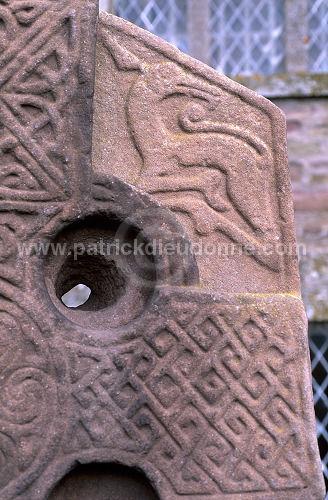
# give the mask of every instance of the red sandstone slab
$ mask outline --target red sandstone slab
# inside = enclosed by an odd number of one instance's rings
[[[97,499],[106,493],[141,498],[180,499],[291,500],[324,498],[323,482],[316,440],[305,317],[300,297],[296,252],[265,254],[264,249],[275,242],[294,245],[292,205],[285,161],[284,129],[281,114],[268,102],[126,22],[110,17],[103,18],[100,26],[94,164],[107,173],[91,172],[91,139],[93,76],[97,5],[93,0],[2,1],[5,45],[0,54],[1,155],[0,350],[0,499],[61,499],[91,495]],[[206,242],[215,246],[234,243],[243,252],[218,258],[190,251],[193,245]],[[67,308],[60,298],[80,282],[92,288],[90,298],[78,308]],[[118,468],[111,463],[123,465],[117,481]],[[68,473],[78,464],[76,475]]]

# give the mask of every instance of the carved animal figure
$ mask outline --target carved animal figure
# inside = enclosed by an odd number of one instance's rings
[[[149,192],[164,192],[181,191],[181,196],[173,202],[176,209],[190,212],[189,204],[183,197],[183,191],[198,191],[204,201],[216,212],[223,212],[229,209],[228,199],[254,230],[260,230],[263,236],[272,229],[271,213],[269,207],[268,198],[264,192],[266,170],[271,160],[267,147],[262,141],[236,126],[206,120],[206,114],[220,105],[220,90],[188,74],[174,63],[162,63],[144,69],[143,74],[137,78],[130,91],[127,111],[129,124],[135,145],[143,159],[143,165],[138,182],[139,187]],[[185,102],[177,117],[181,132],[177,134],[166,125],[161,106],[169,97],[185,96],[194,100]],[[215,173],[218,169],[225,174],[227,196],[225,200],[217,194]]]

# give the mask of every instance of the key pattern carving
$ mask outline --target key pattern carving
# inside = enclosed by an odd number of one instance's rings
[[[68,321],[47,288],[42,255],[20,255],[18,243],[50,242],[66,227],[94,214],[126,221],[141,208],[157,210],[157,203],[127,184],[109,176],[96,176],[92,186],[90,152],[91,145],[92,51],[95,42],[96,0],[0,0],[1,35],[0,40],[0,163],[0,203],[2,214],[0,232],[0,362],[0,488],[2,500],[46,498],[54,485],[78,461],[119,461],[129,466],[142,468],[155,483],[162,500],[176,500],[182,497],[217,499],[249,494],[275,500],[280,491],[294,499],[312,481],[309,466],[303,467],[304,455],[314,464],[313,442],[307,438],[310,418],[302,409],[309,396],[303,393],[305,345],[291,315],[278,313],[289,310],[285,296],[280,310],[277,298],[263,306],[249,303],[244,307],[227,304],[223,298],[187,287],[198,284],[198,273],[188,256],[176,262],[171,259],[167,270],[158,268],[163,274],[145,311],[121,328],[91,329],[79,322]],[[261,163],[257,171],[269,172],[270,149],[260,138],[200,114],[217,104],[221,94],[185,69],[176,64],[171,76],[177,96],[186,99],[178,119],[183,134],[194,134],[208,146],[216,133],[223,148],[227,137]],[[151,67],[108,36],[109,49],[113,49],[118,70],[139,72],[130,83],[126,117],[134,116],[134,94],[138,88],[151,97],[148,103],[166,102],[165,93],[158,96],[147,80],[173,67],[168,63]],[[230,224],[224,234],[242,244],[258,233],[257,249],[274,230],[269,217],[262,223],[257,210],[251,213],[238,204],[236,180],[232,174],[228,190],[242,226]],[[204,232],[197,217],[197,203],[209,207],[216,215],[210,231],[220,229],[227,200],[202,187],[194,209],[196,234]],[[181,154],[187,154],[178,137],[165,148],[167,167],[188,167],[188,160],[177,157],[175,148],[181,144]],[[193,183],[180,190],[171,171],[167,192],[193,192]],[[139,142],[136,122],[129,129],[142,158],[147,148]],[[186,237],[172,215],[172,241]],[[227,166],[217,165],[212,157],[214,176],[231,173]],[[180,196],[173,209],[184,210],[184,194]],[[296,319],[302,315],[293,302],[290,306]],[[170,230],[155,222],[155,233]],[[135,226],[142,230],[143,210]],[[272,269],[277,265],[271,261],[261,262]],[[161,74],[161,84],[171,85]],[[147,181],[141,171],[140,185]],[[171,278],[177,267],[181,272]]]
[[[67,451],[107,447],[137,456],[136,463],[153,465],[170,485],[172,498],[201,495],[200,498],[224,498],[233,494],[288,491],[302,490],[306,483],[307,472],[302,466],[301,453],[310,453],[301,431],[305,423],[302,413],[300,380],[294,376],[301,350],[296,347],[292,329],[284,318],[277,324],[274,309],[251,306],[246,313],[233,306],[200,304],[185,296],[181,298],[170,296],[146,318],[129,334],[134,340],[128,341],[129,333],[113,357],[110,350],[89,345],[69,344],[69,353],[74,411],[78,417],[65,440],[68,444]]]

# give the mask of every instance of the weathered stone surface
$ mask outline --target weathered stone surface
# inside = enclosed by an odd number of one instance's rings
[[[306,319],[300,303],[298,274],[290,190],[285,153],[285,125],[280,112],[270,103],[177,51],[166,43],[131,25],[114,17],[102,15],[98,41],[93,158],[94,168],[114,175],[147,191],[175,212],[193,243],[225,249],[230,245],[244,248],[241,254],[212,256],[199,252],[196,256],[200,277],[200,286],[213,292],[206,301],[213,309],[217,291],[242,294],[228,296],[238,311],[246,309],[244,301],[249,301],[261,317],[257,307],[258,293],[269,308],[278,300],[279,306],[272,315],[279,324],[278,317],[289,317],[291,331],[303,331],[303,341],[297,341],[290,351],[296,353],[301,342],[306,344]],[[273,481],[267,489],[266,498],[316,498],[323,497],[321,477],[318,489],[312,484],[310,472],[307,488],[280,486]],[[211,353],[215,351],[210,340],[221,327],[204,319],[206,335],[197,332],[193,338],[195,343],[200,337]],[[263,487],[247,489],[238,475],[239,486],[231,484],[230,494],[243,494],[253,499]],[[303,353],[304,379],[309,399],[307,405],[313,419],[307,347]],[[224,468],[223,478],[218,471],[211,475],[212,480],[220,476],[219,489],[213,491],[214,498],[223,498],[230,488],[222,484],[229,475]],[[208,391],[221,393],[219,379],[222,371],[209,374]],[[174,494],[189,495],[198,491],[196,486],[182,487],[175,482]],[[212,404],[225,408],[223,412],[232,407],[230,402],[219,404],[214,395]],[[208,479],[204,480],[210,490],[197,493],[201,498],[211,494]],[[200,471],[189,476],[197,482],[202,484]],[[166,384],[173,394],[175,388],[172,377]],[[312,467],[313,458],[298,460]],[[229,346],[237,329],[233,326],[228,341]],[[256,472],[248,474],[244,471],[244,478],[255,478]],[[263,405],[262,409],[263,421],[269,421]],[[277,455],[281,461],[284,454],[283,445]],[[250,330],[255,337],[257,329],[251,322]],[[274,248],[273,254],[266,255],[265,248]],[[316,454],[317,472],[320,478],[320,466]],[[238,367],[241,359],[231,354]],[[197,372],[196,380],[207,379]],[[303,431],[309,440],[307,423]],[[276,328],[283,333],[287,324]],[[314,426],[312,422],[312,439],[315,444]],[[295,404],[297,390],[292,390]],[[238,445],[234,456],[240,457]],[[292,341],[288,333],[281,336]],[[251,453],[245,444],[245,453]],[[246,412],[251,408],[245,403]],[[275,338],[272,332],[267,338]]]
[[[258,292],[299,291],[297,259],[293,250],[280,255],[275,250],[277,246],[295,243],[292,206],[286,156],[285,135],[285,120],[282,113],[268,101],[240,86],[206,66],[184,55],[168,44],[144,31],[119,19],[103,14],[100,23],[97,62],[97,74],[93,152],[93,162],[95,170],[108,171],[150,193],[170,207],[182,222],[193,242],[208,250],[197,257],[201,284],[211,289],[226,292]],[[245,246],[246,252],[238,251]]]
[[[242,297],[236,305],[236,298],[171,288],[157,292],[151,307],[135,322],[123,330],[98,333],[97,346],[94,338],[88,338],[84,329],[71,325],[63,335],[65,348],[60,349],[71,374],[73,398],[70,402],[71,418],[62,443],[63,460],[53,464],[49,472],[50,479],[59,478],[75,461],[119,461],[144,470],[153,483],[161,499],[170,500],[190,497],[200,499],[238,498],[295,499],[322,498],[316,450],[309,439],[310,434],[314,435],[314,426],[310,384],[303,386],[308,377],[306,325],[302,317],[302,305],[296,297]]]
[[[1,25],[0,58],[0,119],[1,125],[0,148],[0,202],[1,212],[0,291],[1,338],[0,421],[0,497],[4,500],[16,498],[41,498],[37,489],[29,489],[36,479],[40,478],[56,454],[66,420],[62,407],[65,397],[62,387],[65,362],[56,351],[56,343],[62,344],[60,336],[55,340],[58,330],[50,318],[52,306],[42,288],[43,279],[36,279],[30,266],[31,260],[20,244],[32,245],[51,233],[52,229],[68,216],[79,215],[84,208],[90,186],[91,121],[94,67],[95,26],[98,5],[92,0],[33,0],[23,1],[2,0],[0,8]]]
[[[97,6],[94,0],[2,2],[8,48],[3,50],[1,71],[2,141],[0,309],[1,320],[0,429],[0,499],[38,500],[71,498],[71,488],[90,480],[85,495],[101,498],[107,486],[115,497],[174,500],[191,497],[195,500],[244,499],[320,499],[324,496],[315,434],[304,310],[299,296],[295,256],[263,255],[263,245],[279,237],[283,243],[293,243],[291,202],[282,136],[281,116],[261,98],[237,86],[126,23],[109,17],[101,24],[111,66],[105,73],[121,96],[111,95],[113,122],[105,122],[98,88],[98,137],[101,147],[122,139],[120,152],[113,146],[111,157],[101,158],[96,147],[95,158],[106,173],[91,173],[91,106]],[[253,242],[251,253],[212,262],[215,272],[206,269],[207,261],[193,256],[189,246],[203,237],[214,243],[230,241],[242,246]],[[81,281],[93,290],[88,301],[77,309],[65,307],[60,297]],[[142,158],[149,167],[149,178],[139,171],[139,183],[144,192],[118,178],[126,167],[129,176]],[[188,130],[180,134],[178,120],[172,141],[161,120],[174,115],[177,104],[182,108],[181,121]],[[113,463],[143,471],[151,485],[140,475],[124,489],[124,470],[116,480]],[[136,242],[144,248],[160,242],[172,251],[142,253],[124,251]],[[181,173],[177,183],[171,170],[182,155],[191,177]],[[149,124],[148,111],[157,127],[159,117],[165,143],[161,144]],[[204,102],[215,118],[203,121],[200,104]],[[140,121],[153,139],[154,149],[152,158],[149,137],[140,130]],[[170,187],[166,207],[159,193]],[[220,196],[208,189],[208,184],[223,190]],[[188,225],[182,211],[194,217],[194,223]],[[197,107],[190,108],[188,98],[196,99]],[[213,163],[213,179],[205,175]],[[222,115],[215,116],[217,101]],[[96,468],[97,481],[89,477]],[[106,127],[106,139],[99,134]],[[189,201],[195,191],[194,206]]]

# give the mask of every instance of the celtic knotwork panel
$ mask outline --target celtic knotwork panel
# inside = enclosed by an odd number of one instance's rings
[[[95,44],[95,26],[97,15],[97,2],[92,0],[1,0],[0,5],[0,209],[0,388],[0,495],[3,500],[27,497],[37,498],[38,493],[28,490],[53,460],[60,437],[59,428],[65,413],[62,406],[65,390],[65,361],[56,342],[52,311],[46,303],[41,283],[35,281],[29,270],[30,256],[37,253],[32,240],[37,241],[41,233],[49,233],[59,214],[64,217],[74,209],[78,212],[85,201],[78,194],[90,171],[91,129],[91,103],[93,88],[93,52]],[[89,29],[89,37],[83,35]]]
[[[131,341],[126,334],[123,344],[106,348],[85,343],[68,342],[67,349],[72,387],[73,412],[76,416],[65,439],[65,453],[77,453],[81,450],[108,448],[111,453],[126,453],[146,469],[152,465],[161,475],[168,488],[162,498],[177,498],[191,496],[217,499],[242,494],[267,494],[267,498],[284,498],[282,492],[295,500],[307,485],[312,473],[304,463],[313,458],[308,438],[308,423],[301,377],[307,369],[303,364],[305,332],[298,333],[298,325],[290,322],[289,310],[299,310],[298,302],[290,298],[288,309],[282,309],[282,301],[277,298],[270,304],[260,303],[243,307],[212,303],[203,295],[166,292],[155,304],[153,310],[131,332]],[[278,310],[284,310],[279,320],[275,317]]]
[[[58,2],[47,0],[30,0],[26,2],[16,1],[2,2],[0,9],[0,16],[2,28],[0,47],[0,83],[1,97],[0,101],[1,119],[0,158],[1,162],[0,183],[0,195],[2,200],[14,200],[20,203],[54,200],[58,201],[68,199],[76,188],[75,183],[76,177],[75,170],[79,162],[79,168],[85,170],[87,160],[84,155],[90,151],[90,140],[82,123],[88,127],[87,116],[91,106],[87,103],[90,86],[86,61],[90,53],[82,37],[81,28],[87,21],[86,11],[74,8],[74,3],[70,0],[62,0]],[[82,88],[86,99],[83,108],[79,96]],[[75,114],[70,116],[69,110],[75,107]],[[73,127],[78,119],[80,128]],[[72,150],[72,142],[77,147]],[[71,132],[75,129],[75,137]]]
[[[143,470],[162,500],[203,499],[292,500],[320,497],[322,490],[315,439],[303,311],[300,300],[295,249],[288,254],[263,252],[276,241],[293,244],[292,209],[285,159],[283,119],[274,106],[120,19],[102,18],[99,41],[98,68],[111,68],[98,76],[96,116],[102,116],[102,134],[96,126],[94,164],[106,171],[92,176],[91,161],[92,106],[98,2],[94,0],[0,0],[0,399],[0,500],[44,500],[55,495],[63,477],[78,464],[94,462],[116,463]],[[237,256],[197,257],[190,244],[204,242],[217,246],[229,242],[244,252]],[[90,296],[80,307],[68,307],[63,297],[79,284],[90,287]],[[124,180],[108,174],[124,171]],[[98,105],[105,95],[106,107]],[[250,255],[243,251],[252,244]]]

